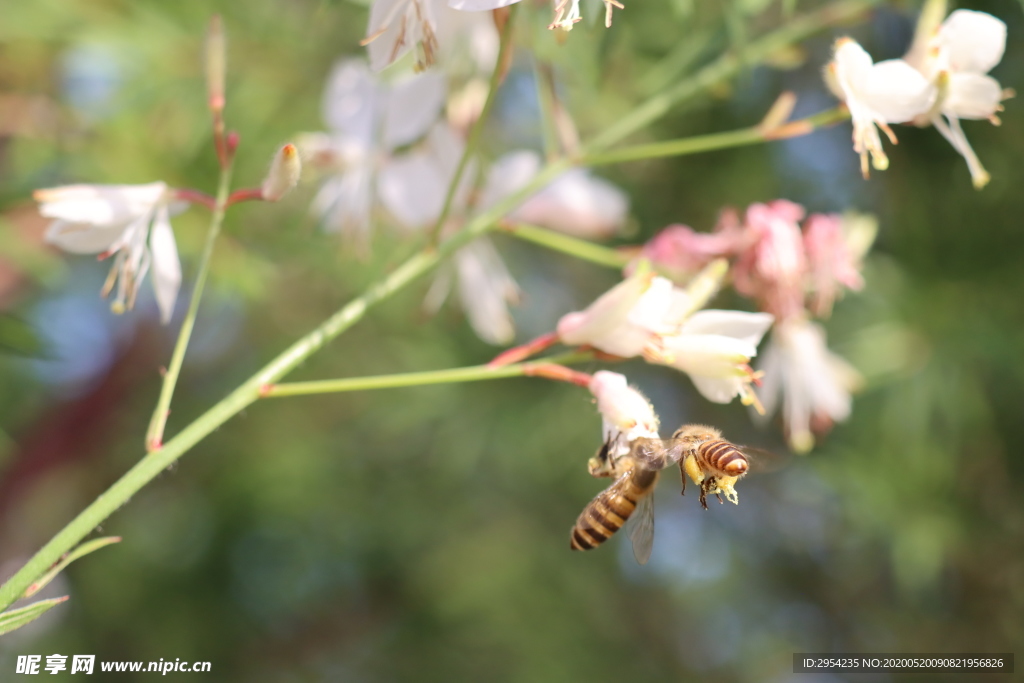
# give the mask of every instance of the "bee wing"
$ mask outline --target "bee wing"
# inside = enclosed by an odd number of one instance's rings
[[[751,472],[763,474],[776,471],[788,465],[791,457],[768,450],[755,447],[742,446],[738,448],[747,457]]]
[[[679,461],[685,452],[685,448],[680,439],[655,439],[642,437],[634,440],[631,451],[631,456],[643,467],[650,470],[661,470]]]
[[[646,564],[650,557],[653,548],[654,524],[653,492],[640,499],[636,509],[630,519],[631,525],[629,533],[635,559],[641,565]]]

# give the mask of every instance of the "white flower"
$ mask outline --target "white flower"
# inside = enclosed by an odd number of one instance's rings
[[[75,185],[37,190],[33,196],[40,204],[40,215],[55,219],[47,229],[46,240],[69,252],[86,254],[99,253],[101,258],[115,257],[114,264],[103,290],[104,297],[117,285],[118,291],[111,309],[118,313],[133,308],[141,281],[152,267],[154,288],[162,322],[166,324],[170,320],[181,281],[181,269],[170,217],[172,209],[179,210],[186,205],[179,202],[171,207],[172,193],[163,181],[144,185]]]
[[[375,0],[370,11],[367,35],[361,43],[367,46],[371,65],[374,71],[381,70],[415,48],[417,69],[421,69],[434,63],[438,49],[437,32],[438,17],[443,10],[443,0]]]
[[[820,326],[805,319],[794,319],[780,322],[775,328],[759,368],[764,374],[762,393],[767,414],[771,415],[782,402],[782,417],[791,447],[798,452],[806,452],[814,446],[814,432],[826,432],[834,422],[845,420],[851,412],[851,393],[862,383],[858,372],[843,359],[828,350],[824,331]]]
[[[774,320],[771,314],[716,310],[702,310],[694,314],[683,323],[677,334],[659,336],[644,354],[651,361],[672,366],[689,374],[699,392],[712,402],[727,403],[738,395],[745,404],[759,406],[757,399],[749,385],[758,378],[749,365],[751,358],[757,354],[757,345]]]
[[[659,419],[649,401],[636,389],[628,385],[626,377],[620,374],[608,371],[599,371],[594,374],[588,388],[595,398],[598,410],[602,417],[602,429],[605,442],[614,442],[615,448],[609,455],[614,459],[629,453],[629,443],[638,438],[658,438]]]
[[[889,165],[876,126],[882,129],[894,144],[897,139],[887,124],[906,122],[928,111],[935,98],[935,89],[922,74],[902,60],[888,60],[874,64],[872,59],[862,47],[850,38],[842,38],[836,42],[834,56],[826,71],[826,81],[837,96],[846,103],[852,117],[854,150],[860,155],[862,173],[868,177],[868,157],[870,153],[874,168],[884,170]]]
[[[445,300],[455,279],[460,300],[472,326],[480,338],[489,343],[501,345],[511,342],[514,336],[514,326],[508,306],[519,302],[519,289],[490,240],[479,238],[456,252],[451,263],[441,267],[424,303],[428,311],[436,311]],[[440,123],[431,132],[424,147],[398,159],[381,172],[381,201],[409,229],[431,228],[440,216],[447,191],[466,145],[450,126]],[[534,152],[513,152],[498,159],[488,171],[484,187],[471,206],[470,192],[475,174],[472,163],[463,173],[444,227],[444,233],[456,231],[477,212],[488,209],[504,197],[522,188],[540,169],[540,158]]]
[[[390,86],[379,84],[361,60],[344,60],[336,64],[329,78],[323,101],[323,116],[330,133],[306,134],[299,139],[300,152],[308,165],[327,169],[331,174],[324,182],[313,202],[313,210],[322,216],[325,228],[342,232],[364,251],[368,247],[372,211],[376,196],[376,175],[391,162],[390,154],[395,148],[411,143],[424,135],[439,116],[446,93],[444,78],[441,74],[425,74],[402,80]]]
[[[581,20],[579,0],[552,0],[554,7],[554,19],[548,28],[553,29],[557,28],[567,31],[572,29],[573,25]],[[455,9],[465,11],[481,11],[497,9],[519,2],[519,0],[448,0],[449,6]],[[623,5],[616,0],[603,0],[606,9],[605,26],[611,27],[613,8],[624,9]]]
[[[1000,102],[1008,96],[997,81],[986,74],[1002,59],[1006,42],[1006,25],[1000,20],[986,13],[966,10],[956,10],[946,19],[931,42],[926,58],[915,63],[926,78],[937,83],[940,98],[930,117],[930,121],[967,161],[974,185],[979,189],[987,184],[990,177],[971,147],[960,125],[959,119],[988,119],[994,124],[1000,124],[996,113],[1003,110]],[[916,55],[921,50],[911,50]]]
[[[568,313],[558,321],[557,332],[561,343],[572,346],[588,345],[610,354],[626,358],[640,355],[656,335],[673,331],[670,325],[670,315],[673,305],[682,294],[667,279],[655,276],[649,271],[638,269],[633,274],[597,299],[584,311]]]
[[[509,218],[513,220],[542,226],[572,235],[587,238],[609,238],[619,231],[625,223],[629,207],[628,196],[608,181],[593,176],[585,169],[575,168],[561,175],[549,185],[523,203]]]

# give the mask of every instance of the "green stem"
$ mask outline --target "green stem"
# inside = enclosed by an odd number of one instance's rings
[[[809,117],[784,124],[776,128],[767,130],[760,125],[737,130],[625,147],[605,152],[586,154],[578,161],[581,165],[594,166],[646,159],[674,156],[681,156],[714,150],[724,149],[801,136],[848,119],[850,114],[844,105]]]
[[[145,445],[147,451],[154,451],[161,447],[172,398],[193,329],[208,273],[216,241],[223,223],[228,200],[233,163],[229,161],[221,167],[216,199],[188,310],[179,333],[170,363],[164,376],[160,394],[146,434]]]
[[[201,440],[258,399],[267,385],[275,383],[317,351],[361,319],[369,309],[430,270],[447,256],[490,229],[508,212],[569,167],[569,162],[562,160],[546,166],[530,183],[472,219],[464,229],[437,247],[417,253],[381,281],[371,286],[360,296],[347,304],[312,331],[297,341],[249,379],[170,440],[160,449],[149,453],[75,518],[35,554],[19,571],[0,587],[0,610],[4,609],[20,597],[31,583],[136,493]]]
[[[518,238],[600,265],[622,270],[632,258],[614,249],[600,245],[540,227],[518,223],[503,222],[500,226],[501,230]]]
[[[495,67],[490,79],[488,93],[479,116],[472,127],[463,152],[447,190],[442,209],[430,235],[429,244],[436,245],[440,239],[444,224],[450,212],[454,197],[460,185],[462,176],[479,143],[485,123],[488,118],[504,75],[503,70],[511,43],[512,28],[516,7],[511,6],[500,36],[500,45]]]
[[[751,43],[743,51],[726,53],[700,70],[693,76],[664,91],[653,96],[600,134],[587,147],[587,151],[597,151],[605,149],[646,126],[666,113],[677,103],[692,97],[737,74],[743,67],[762,61],[778,50],[808,37],[828,26],[850,19],[882,1],[880,0],[843,0],[830,3],[815,11],[788,21],[785,26]]]
[[[556,105],[556,94],[553,68],[549,62],[534,61],[534,77],[536,85],[540,114],[540,119],[545,157],[548,161],[557,158],[561,152],[555,109]]]
[[[563,365],[594,360],[594,355],[589,352],[572,352],[525,363],[513,364],[494,368],[484,365],[433,371],[415,372],[376,376],[278,384],[266,387],[261,396],[268,398],[346,392],[375,389],[407,387],[480,381],[529,375],[530,370],[539,366],[554,364]]]

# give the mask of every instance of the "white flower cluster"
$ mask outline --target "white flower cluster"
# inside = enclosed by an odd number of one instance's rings
[[[334,66],[324,98],[323,115],[329,131],[302,135],[298,143],[307,166],[326,172],[313,206],[328,230],[339,231],[364,251],[368,249],[374,217],[382,215],[406,232],[420,232],[432,229],[441,216],[449,186],[456,173],[467,142],[460,116],[442,117],[447,90],[444,76],[434,71],[411,76],[383,85],[360,60],[345,60]],[[515,333],[508,306],[519,299],[519,289],[490,239],[479,238],[456,253],[450,263],[442,267],[427,296],[426,307],[431,313],[440,307],[454,286],[474,330],[486,343],[509,344]],[[558,177],[505,216],[510,220],[533,224],[579,236],[607,237],[619,230],[626,220],[629,199],[619,189],[581,169],[573,169]],[[501,155],[487,169],[478,192],[474,191],[474,179],[478,177],[476,161],[470,161],[453,196],[442,231],[447,235],[458,230],[465,222],[527,184],[539,171],[543,162],[537,152],[522,150]],[[470,122],[476,118],[478,111],[469,114]]]
[[[717,310],[701,310],[689,316],[689,295],[666,279],[647,272],[638,271],[599,298],[584,311],[566,314],[558,323],[557,332],[561,343],[577,346],[585,345],[616,356],[627,358],[641,355],[649,361],[670,366],[687,373],[700,393],[711,402],[728,403],[738,395],[745,404],[758,406],[757,399],[750,386],[758,378],[749,365],[757,351],[757,345],[774,320],[772,314]]]
[[[415,49],[417,67],[422,68],[432,65],[445,51],[452,50],[456,34],[465,32],[468,24],[475,22],[489,22],[491,18],[482,13],[517,4],[521,0],[375,0],[371,8],[366,38],[362,42],[368,47],[371,65],[374,70],[381,70]],[[569,31],[581,18],[578,0],[553,0],[554,18],[549,28]],[[611,26],[612,7],[622,9],[623,5],[616,0],[603,0],[606,8],[605,26]]]
[[[966,160],[975,186],[981,189],[989,180],[989,176],[973,151],[960,125],[960,119],[987,119],[998,125],[997,113],[1002,110],[1001,101],[1011,94],[987,73],[999,63],[1005,50],[1006,26],[1002,21],[986,13],[967,10],[955,10],[936,30],[924,25],[906,57],[875,63],[859,44],[847,37],[837,41],[833,60],[826,69],[826,81],[837,97],[846,103],[852,116],[854,150],[860,155],[862,171],[867,177],[869,156],[875,169],[884,170],[889,165],[878,132],[879,127],[894,144],[897,139],[888,124],[913,123],[934,126]]]

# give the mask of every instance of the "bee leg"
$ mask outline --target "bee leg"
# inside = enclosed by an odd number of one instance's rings
[[[718,499],[720,504],[723,504],[724,502],[720,494],[721,493],[716,492],[716,494],[715,494]]]
[[[681,460],[679,463],[679,467],[681,475],[681,485],[682,483],[681,495],[685,495],[686,483],[687,476],[685,469],[684,462]]]
[[[708,508],[706,501],[706,492],[703,486],[700,486],[699,501],[704,510],[707,510]]]

